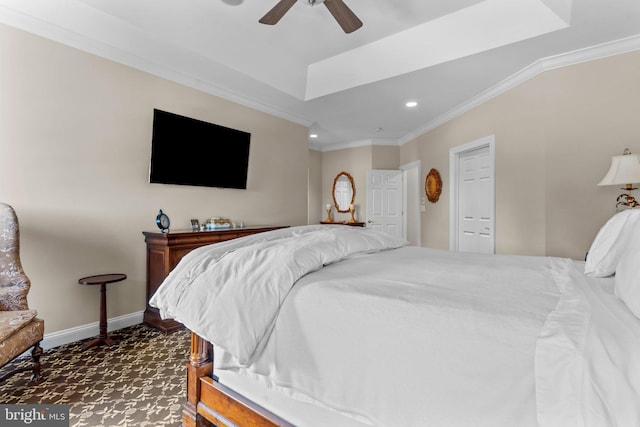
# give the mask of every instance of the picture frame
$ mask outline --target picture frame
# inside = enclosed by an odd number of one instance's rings
[[[190,219],[191,223],[192,231],[199,231],[200,229],[200,227],[198,219]]]

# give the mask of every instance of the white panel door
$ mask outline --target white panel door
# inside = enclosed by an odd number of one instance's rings
[[[368,227],[386,232],[399,237],[403,237],[404,230],[403,221],[403,172],[399,170],[369,170],[367,173],[367,223]]]
[[[464,252],[493,253],[493,192],[494,186],[492,162],[490,156],[489,147],[485,147],[460,153],[458,160],[458,250]]]

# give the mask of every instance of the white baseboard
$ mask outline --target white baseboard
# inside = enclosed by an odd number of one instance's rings
[[[41,345],[44,350],[49,349],[80,340],[93,337],[99,335],[99,322],[92,323],[48,334],[45,333]],[[112,331],[142,323],[144,311],[140,311],[108,319],[108,331]]]

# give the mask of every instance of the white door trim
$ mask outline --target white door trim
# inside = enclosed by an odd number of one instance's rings
[[[411,242],[415,242],[417,246],[421,246],[420,202],[421,174],[421,161],[417,160],[399,167],[403,172],[403,199],[404,203],[403,228],[403,237]],[[410,184],[408,172],[416,168],[416,182]],[[409,186],[415,186],[419,191],[414,194],[409,192]],[[409,237],[409,226],[413,235]]]
[[[490,244],[492,253],[495,253],[495,238],[496,234],[495,217],[495,135],[490,135],[474,141],[450,149],[450,180],[449,178],[450,186],[450,230],[449,234],[450,238],[450,251],[458,251],[458,221],[459,217],[458,212],[459,207],[458,194],[458,172],[459,158],[462,153],[486,147],[489,147],[489,158],[491,171],[494,178],[493,195],[493,200],[490,205],[491,215],[491,229],[493,230]]]

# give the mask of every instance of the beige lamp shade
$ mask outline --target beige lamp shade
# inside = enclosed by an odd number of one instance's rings
[[[613,156],[612,159],[610,168],[604,178],[600,182],[598,186],[640,183],[640,159],[637,154],[628,154],[624,155]]]

